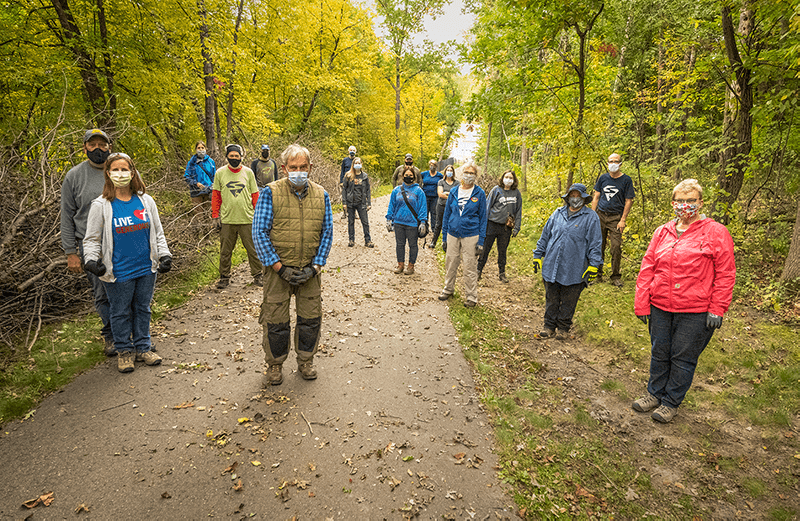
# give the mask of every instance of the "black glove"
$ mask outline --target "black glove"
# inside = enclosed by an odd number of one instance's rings
[[[512,231],[512,237],[516,237],[518,235],[519,231],[520,230],[514,230],[516,231]]]
[[[647,325],[650,317],[649,315],[637,315],[637,317],[643,324]]]
[[[282,279],[291,284],[294,277],[299,272],[293,268],[291,268],[285,265],[281,265],[283,266],[278,270],[278,274]]]
[[[722,324],[722,317],[714,314],[710,312],[707,313],[706,326],[707,328],[712,330],[720,328]]]
[[[157,269],[158,273],[166,273],[170,271],[172,266],[172,256],[162,256],[159,260],[159,265]]]
[[[447,243],[443,241],[442,244],[442,248],[445,253],[447,250]]]
[[[85,271],[87,271],[93,274],[98,277],[103,276],[106,272],[106,268],[102,261],[102,259],[98,261],[93,260],[87,261],[84,266]]]
[[[295,274],[290,282],[290,284],[299,286],[307,282],[317,274],[316,270],[311,266],[306,266],[301,270],[295,271]]]
[[[476,245],[476,256],[478,257],[482,256],[482,255],[484,251],[484,246],[482,245]]]
[[[222,225],[221,220],[221,218],[212,218],[212,223],[215,229],[217,230],[221,230]]]

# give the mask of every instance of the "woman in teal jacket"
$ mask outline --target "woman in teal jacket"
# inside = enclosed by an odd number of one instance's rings
[[[427,203],[425,194],[415,181],[416,175],[412,166],[406,166],[402,173],[403,183],[394,188],[391,194],[388,209],[386,216],[387,222],[387,230],[395,232],[396,244],[396,252],[398,265],[393,273],[410,275],[414,273],[414,267],[418,253],[418,228],[421,223],[427,224]],[[405,246],[408,242],[409,256],[409,264],[405,267]]]
[[[207,154],[206,145],[202,140],[196,143],[195,153],[189,160],[186,167],[184,175],[184,179],[189,187],[191,200],[195,205],[195,213],[202,213],[201,204],[210,200],[216,168],[214,160]]]
[[[438,300],[447,300],[454,292],[456,279],[459,266],[463,260],[463,273],[466,299],[464,304],[467,308],[477,306],[477,283],[478,279],[477,260],[482,255],[487,223],[486,195],[483,189],[475,184],[478,169],[474,162],[469,161],[462,169],[461,183],[459,187],[450,190],[444,212],[442,230],[443,249],[446,253],[445,265],[446,269],[445,286]]]

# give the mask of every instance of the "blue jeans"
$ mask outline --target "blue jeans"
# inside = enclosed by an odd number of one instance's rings
[[[112,339],[112,335],[110,319],[110,310],[109,301],[104,284],[98,277],[88,271],[84,271],[91,287],[94,300],[94,305],[97,312],[101,319],[102,323],[101,335],[105,338]],[[82,241],[79,241],[79,255],[83,263],[83,248]]]
[[[394,231],[396,239],[396,253],[398,263],[405,263],[405,245],[408,241],[409,249],[409,263],[413,264],[416,263],[418,252],[418,230],[416,226],[408,226],[400,224],[394,224]]]
[[[707,313],[673,313],[664,311],[652,305],[649,326],[652,347],[651,352],[650,377],[648,384],[648,392],[659,399],[663,405],[676,408],[681,404],[691,384],[699,356],[708,344],[713,334],[713,330],[706,327]]]
[[[143,353],[151,350],[150,329],[151,310],[150,303],[153,295],[156,278],[156,273],[150,273],[138,278],[120,282],[104,282],[110,305],[111,328],[114,340],[114,347],[118,353],[135,351],[139,353]]]

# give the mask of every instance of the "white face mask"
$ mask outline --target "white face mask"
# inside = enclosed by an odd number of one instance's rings
[[[469,185],[473,184],[475,180],[475,175],[473,174],[463,174],[462,179],[463,183]]]
[[[115,170],[109,172],[109,177],[112,181],[115,187],[123,188],[129,186],[132,178],[132,174],[130,170]]]
[[[610,173],[614,173],[618,172],[620,168],[620,164],[618,163],[609,163],[608,166],[608,170]]]
[[[513,178],[511,177],[504,177],[503,180],[503,182],[506,187],[510,187],[513,183]]]

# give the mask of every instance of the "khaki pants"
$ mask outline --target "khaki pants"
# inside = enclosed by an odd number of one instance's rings
[[[478,299],[477,288],[477,280],[478,282],[476,247],[478,243],[479,235],[463,238],[457,238],[448,234],[447,239],[447,249],[445,263],[446,272],[443,293],[449,295],[453,295],[455,288],[455,283],[459,266],[463,259],[463,276],[465,295],[466,300],[477,303]]]
[[[223,224],[220,231],[220,238],[221,240],[219,270],[221,278],[229,278],[231,271],[231,263],[232,253],[237,241],[237,238],[241,238],[242,243],[247,253],[250,269],[250,273],[254,277],[260,274],[262,270],[262,265],[257,255],[252,238],[251,228],[252,224]]]
[[[259,321],[263,329],[262,347],[265,353],[265,360],[268,365],[282,364],[287,358],[290,346],[291,329],[290,318],[290,301],[294,294],[297,317],[294,335],[294,345],[298,361],[306,361],[312,359],[318,348],[320,336],[322,312],[321,299],[321,276],[317,275],[301,286],[293,286],[281,278],[270,266],[264,269],[264,290]]]

